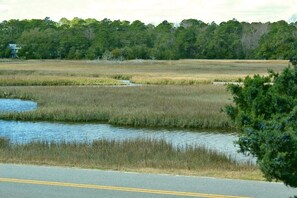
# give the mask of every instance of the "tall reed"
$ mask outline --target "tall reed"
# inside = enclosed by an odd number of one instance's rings
[[[163,140],[147,139],[125,140],[121,141],[107,140],[97,140],[90,143],[82,143],[64,142],[60,143],[48,142],[34,142],[22,145],[12,144],[7,140],[0,138],[0,162],[11,163],[27,163],[40,164],[59,165],[106,169],[104,168],[120,170],[129,169],[139,170],[144,169],[153,169],[182,171],[196,173],[205,171],[228,172],[236,172],[244,174],[245,172],[252,173],[257,172],[258,168],[255,166],[244,164],[237,164],[226,156],[199,146],[188,146],[184,148],[177,148]]]

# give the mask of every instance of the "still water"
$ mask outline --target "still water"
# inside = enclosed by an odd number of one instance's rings
[[[5,120],[0,120],[0,136],[8,138],[14,143],[22,144],[34,141],[53,141],[57,142],[62,141],[70,142],[74,141],[78,142],[89,141],[100,139],[109,139],[120,140],[142,138],[163,139],[171,143],[176,146],[200,145],[225,154],[235,159],[239,162],[245,162],[249,161],[254,162],[256,160],[238,153],[237,152],[238,148],[234,144],[234,142],[237,138],[236,134],[227,134],[204,132],[196,132],[184,130],[172,130],[160,129],[156,130],[150,129],[141,129],[117,127],[106,124],[78,124],[60,123],[38,122],[5,121]],[[37,103],[30,101],[26,101],[11,99],[0,99],[0,112],[32,111],[37,108]]]
[[[7,112],[19,112],[35,110],[37,107],[37,103],[32,101],[28,101],[17,99],[0,99],[0,113]]]

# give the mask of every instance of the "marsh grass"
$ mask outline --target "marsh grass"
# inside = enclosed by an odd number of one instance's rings
[[[201,77],[203,76],[197,77],[185,77],[187,76],[181,77],[177,77],[173,76],[169,77],[168,76],[162,77],[146,76],[142,76],[138,75],[140,76],[135,76],[130,79],[131,82],[134,83],[138,84],[157,85],[190,85],[207,84],[211,84],[209,83],[213,82],[212,77]]]
[[[167,127],[213,129],[229,130],[234,126],[221,111],[221,108],[230,103],[231,96],[227,93],[225,86],[211,85],[212,81],[235,81],[240,77],[257,73],[266,75],[269,68],[278,71],[287,66],[288,61],[250,61],[228,60],[189,60],[167,61],[127,61],[119,62],[97,61],[66,61],[51,60],[47,61],[0,61],[0,86],[0,97],[31,99],[38,101],[38,110],[31,112],[0,115],[1,119],[8,119],[36,121],[99,122],[106,122],[111,124],[120,125],[150,127]],[[137,83],[159,85],[157,86],[129,87],[55,87],[55,85],[108,85],[121,84],[120,80],[128,80]],[[10,85],[42,85],[46,86],[50,85],[53,87],[4,87]]]
[[[252,75],[256,74],[267,75],[267,70],[272,69],[278,71],[288,65],[288,61],[266,61],[260,60],[254,61],[242,60],[188,60],[166,61],[124,61],[120,62],[96,61],[65,61],[49,60],[47,61],[10,61],[0,62],[0,77],[9,75],[20,76],[30,76],[35,79],[35,76],[52,76],[55,78],[69,77],[89,77],[108,78],[122,80],[131,80],[136,83],[147,84],[165,85],[169,84],[182,85],[188,85],[204,83],[211,83],[215,81],[235,81],[239,78],[243,78],[248,75]],[[18,79],[22,82],[22,78],[15,78],[15,85]]]
[[[203,170],[222,172],[223,175],[227,172],[237,172],[246,173],[257,172],[258,168],[255,166],[244,164],[237,164],[226,156],[199,146],[188,146],[184,148],[177,148],[163,140],[143,139],[117,141],[111,140],[97,140],[90,143],[68,143],[64,142],[60,143],[48,142],[34,142],[22,145],[12,144],[7,140],[0,138],[0,162],[11,163],[26,163],[56,165],[71,166],[90,168],[109,169],[121,170],[126,169],[139,170],[143,169],[168,170],[179,172],[183,170],[188,172],[197,173],[205,171]]]
[[[30,75],[0,75],[0,86],[55,86],[82,85],[118,85],[123,84],[119,81],[114,79],[108,78],[102,78],[80,77],[58,76],[46,76],[40,75],[42,76]]]
[[[0,88],[0,97],[28,99],[32,99],[38,102],[38,109],[35,111],[19,113],[10,113],[0,115],[0,119],[28,120],[29,121],[55,121],[78,122],[104,122],[117,125],[149,127],[199,128],[200,129],[231,129],[233,126],[225,114],[221,112],[221,108],[230,103],[229,94],[224,86],[206,85],[184,86],[177,86],[170,85],[166,86],[119,87],[4,87]]]

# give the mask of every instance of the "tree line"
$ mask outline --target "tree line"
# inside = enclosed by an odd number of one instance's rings
[[[104,59],[108,60],[153,59],[167,60],[174,59],[287,59],[296,56],[297,48],[297,23],[288,24],[285,20],[272,23],[253,23],[239,22],[234,19],[218,24],[214,23],[205,23],[199,20],[193,19],[184,20],[178,24],[171,23],[166,20],[157,25],[149,24],[145,24],[138,20],[132,22],[126,21],[104,19],[100,21],[93,19],[85,19],[75,18],[71,20],[63,18],[58,22],[53,21],[48,17],[44,19],[16,20],[4,21],[0,23],[0,58],[7,58],[11,57],[11,50],[8,46],[13,43],[18,44],[21,48],[18,52],[18,57],[25,59]]]

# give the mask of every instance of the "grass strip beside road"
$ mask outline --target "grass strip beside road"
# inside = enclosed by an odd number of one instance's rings
[[[168,195],[181,196],[190,197],[211,198],[247,198],[249,197],[237,196],[222,195],[214,194],[199,193],[193,192],[181,192],[179,191],[161,190],[152,189],[136,188],[123,187],[115,186],[95,185],[93,184],[79,184],[75,183],[57,182],[50,181],[28,180],[24,179],[4,178],[0,178],[0,182],[11,183],[27,184],[34,185],[42,185],[51,186],[66,187],[79,188],[92,189],[103,190],[120,191],[125,192],[142,193],[155,194],[164,195]]]
[[[117,170],[140,172],[177,174],[186,175],[194,175],[218,177],[229,178],[248,179],[261,180],[262,178],[257,166],[246,164],[239,164],[225,155],[200,146],[175,147],[171,144],[163,140],[145,139],[125,140],[121,141],[109,140],[96,140],[91,143],[63,142],[59,143],[43,142],[34,142],[20,145],[11,143],[7,139],[0,138],[0,163],[15,163],[58,166],[78,167],[85,168]]]

